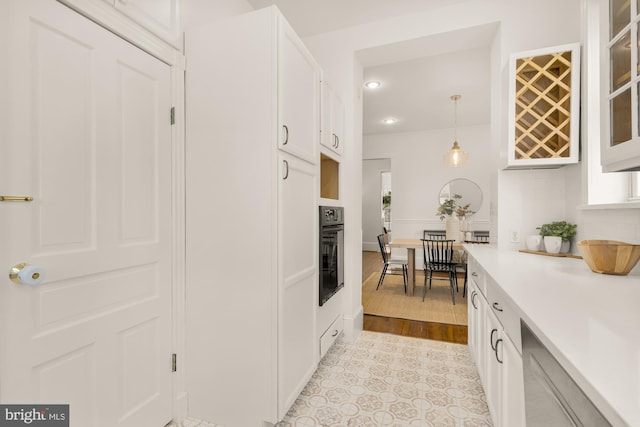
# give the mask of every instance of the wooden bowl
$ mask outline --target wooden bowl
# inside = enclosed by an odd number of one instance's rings
[[[576,244],[583,258],[593,272],[604,274],[619,275],[627,275],[634,267],[640,258],[640,245],[636,245],[618,241],[608,240],[582,240]]]

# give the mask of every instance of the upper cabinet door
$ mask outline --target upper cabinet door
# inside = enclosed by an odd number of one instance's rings
[[[640,125],[638,104],[639,100],[640,74],[640,49],[638,25],[639,6],[637,1],[621,0],[610,0],[608,28],[602,30],[603,38],[602,43],[606,47],[603,55],[602,66],[603,106],[606,101],[607,107],[602,107],[602,117],[601,160],[603,171],[608,172],[640,170]]]
[[[321,133],[321,144],[337,154],[342,155],[344,148],[344,129],[345,117],[344,105],[335,92],[326,81],[323,81],[321,87]]]
[[[509,104],[507,168],[553,167],[579,162],[580,69],[580,45],[576,43],[514,54],[510,58]]]
[[[279,20],[278,79],[279,131],[278,147],[284,151],[314,164],[318,163],[319,114],[320,69],[316,62],[286,21],[281,16]]]
[[[144,27],[157,36],[178,48],[182,47],[181,5],[181,0],[114,0],[116,8]]]

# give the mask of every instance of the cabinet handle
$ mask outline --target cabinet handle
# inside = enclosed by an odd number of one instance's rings
[[[473,291],[471,297],[471,302],[474,309],[478,309],[478,307],[475,303],[474,299],[477,295],[477,292],[475,291]]]
[[[338,335],[339,331],[337,330],[336,329],[332,335],[332,337],[334,337]]]
[[[284,180],[288,179],[289,173],[289,166],[287,160],[283,160],[283,164],[285,168],[285,173],[283,177],[283,181]]]
[[[6,195],[8,196],[0,196],[0,201],[7,202],[29,202],[33,201],[33,197],[29,196],[12,196]]]
[[[285,125],[283,125],[283,145],[285,145],[288,143],[289,135],[288,127]]]
[[[475,271],[470,274],[474,277],[477,277],[478,275]]]
[[[499,312],[503,312],[503,311],[502,307],[501,309],[498,302],[494,302],[492,305],[493,309],[494,309]]]
[[[490,342],[492,350],[496,351],[497,346],[497,342],[495,346],[493,342],[493,336],[497,331],[497,329],[493,328],[490,335]]]
[[[499,344],[504,341],[501,338],[496,341],[495,349],[495,353],[496,359],[500,365],[501,363],[502,365],[503,361],[502,359],[501,361],[498,355],[498,344]]]

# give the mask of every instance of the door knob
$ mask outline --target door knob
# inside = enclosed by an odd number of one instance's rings
[[[44,268],[38,266],[30,265],[26,263],[21,263],[16,265],[11,268],[9,273],[9,277],[11,281],[17,284],[22,284],[34,286],[39,285],[43,281],[45,276],[45,272]]]

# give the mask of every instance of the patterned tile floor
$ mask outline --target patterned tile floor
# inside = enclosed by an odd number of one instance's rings
[[[413,427],[463,427],[492,426],[484,392],[467,346],[436,341],[364,331],[353,345],[338,340],[322,360],[318,369],[289,412],[276,427],[309,427],[313,426],[342,427],[368,426]],[[213,424],[190,419],[183,422],[179,427],[218,427]]]

